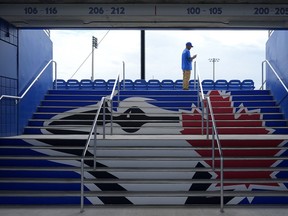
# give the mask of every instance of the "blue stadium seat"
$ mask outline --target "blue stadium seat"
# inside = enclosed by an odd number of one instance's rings
[[[103,79],[97,79],[95,80],[94,80],[93,84],[93,88],[99,90],[107,90],[107,84],[105,80]]]
[[[161,85],[160,81],[155,79],[152,79],[147,82],[147,86],[148,90],[160,90],[161,89]]]
[[[213,80],[207,79],[205,80],[203,80],[202,83],[203,90],[214,90],[214,84],[215,84]]]
[[[215,81],[214,86],[215,90],[227,90],[228,88],[228,84],[227,80],[221,79],[217,80],[216,79],[216,83]]]
[[[58,80],[54,80],[53,85],[54,89],[56,89],[56,85],[57,85],[57,89],[66,89],[67,88],[67,84],[65,80],[61,79],[56,79]]]
[[[235,80],[230,80],[228,83],[228,90],[240,90],[241,88],[241,82],[242,81],[238,80],[233,79]]]
[[[134,81],[134,89],[137,90],[147,90],[147,84],[146,80],[138,79]]]
[[[78,80],[74,79],[70,79],[68,80],[67,81],[67,89],[80,89],[80,84]]]
[[[115,82],[115,79],[109,79],[107,82],[107,88],[108,90],[112,90]],[[116,87],[117,89],[117,86]]]
[[[199,89],[198,88],[198,80],[193,80],[195,79],[189,81],[189,89],[194,90],[194,83],[195,85],[195,90]]]
[[[124,85],[124,81],[123,79],[120,83],[120,89],[123,90],[133,90],[134,88],[134,82],[133,81],[129,79],[125,79],[125,87]]]
[[[178,89],[183,89],[183,80],[179,80],[181,79],[177,80],[176,80],[174,84],[175,89],[180,90]]]
[[[93,82],[91,80],[87,79],[82,79],[80,82],[80,88],[83,89],[93,89]]]
[[[169,79],[164,79],[166,80],[162,80],[161,83],[161,89],[166,90],[174,90],[174,81]]]
[[[250,79],[246,79],[242,81],[241,85],[241,89],[244,90],[254,90],[254,88],[255,90],[254,81]]]

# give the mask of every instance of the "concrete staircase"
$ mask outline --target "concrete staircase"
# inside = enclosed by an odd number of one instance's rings
[[[85,205],[190,205],[209,204],[220,205],[219,154],[215,150],[215,169],[212,164],[211,136],[206,137],[206,118],[202,130],[201,109],[196,91],[171,91],[157,90],[142,91],[120,91],[120,102],[116,96],[113,104],[107,104],[105,111],[105,124],[106,138],[103,140],[103,115],[100,116],[97,129],[96,169],[93,169],[93,139],[85,159]],[[80,159],[101,97],[111,93],[107,91],[76,90],[50,90],[27,125],[22,136],[0,138],[0,204],[28,204],[32,205],[63,204],[80,204]],[[287,123],[269,91],[245,91],[211,91],[205,92],[211,99],[224,157],[224,201],[225,205],[266,204],[288,204],[287,186],[288,182],[288,132]],[[114,119],[111,126],[111,113]],[[114,135],[110,134],[112,125]],[[211,118],[207,121],[211,127]]]

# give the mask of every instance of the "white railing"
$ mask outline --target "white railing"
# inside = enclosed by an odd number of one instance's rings
[[[90,132],[83,151],[81,159],[81,212],[85,211],[84,210],[84,162],[88,148],[92,138],[93,136],[93,153],[94,151],[93,166],[95,170],[96,168],[96,154],[97,134],[97,125],[98,119],[100,115],[101,109],[103,110],[102,113],[103,118],[102,122],[103,126],[103,131],[102,136],[103,134],[103,139],[105,139],[106,131],[105,133],[106,115],[105,111],[106,107],[106,102],[109,101],[111,102],[111,119],[110,117],[111,123],[111,136],[113,133],[113,98],[117,93],[118,95],[118,102],[119,104],[120,80],[120,75],[119,73],[116,80],[115,80],[111,94],[105,97],[102,97],[98,107],[98,109],[93,122]],[[116,86],[118,86],[118,91],[116,91]]]
[[[44,67],[32,82],[22,94],[21,96],[4,95],[0,96],[0,101],[3,98],[10,98],[18,100],[22,99],[24,97],[34,84],[45,71],[48,66],[52,63],[56,64],[55,65],[55,74],[57,74],[57,63],[55,61],[51,60],[44,66]]]
[[[270,63],[268,60],[264,60],[262,63],[262,84],[260,88],[261,89],[265,88],[264,87],[265,82],[266,84],[267,78],[264,82],[264,65],[268,65],[281,84],[285,90],[286,92],[285,96],[280,100],[279,101],[278,105],[280,105],[284,99],[288,96],[288,89],[287,87],[282,80],[279,75],[274,68]]]
[[[201,125],[202,136],[204,133],[204,115],[205,103],[206,105],[206,131],[207,139],[209,139],[209,114],[210,112],[212,127],[211,126],[212,137],[211,135],[212,143],[212,168],[215,172],[215,139],[217,144],[219,154],[220,162],[220,212],[224,212],[224,158],[220,140],[213,111],[211,100],[209,96],[205,96],[204,94],[201,77],[200,76],[199,69],[196,70],[196,60],[194,63],[194,77],[198,77],[197,78],[198,82],[198,90],[199,94],[198,101],[198,107],[200,107],[200,103],[201,101],[202,115],[202,127]],[[194,79],[194,86],[195,84],[195,78]],[[194,88],[195,90],[195,85]]]

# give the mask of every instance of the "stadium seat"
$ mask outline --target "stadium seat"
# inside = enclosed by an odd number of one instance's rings
[[[174,81],[169,79],[164,79],[166,80],[162,80],[161,83],[161,89],[166,90],[174,90]]]
[[[129,79],[125,79],[124,81],[123,79],[120,83],[120,89],[123,90],[133,90],[134,89],[134,85],[133,81]],[[125,83],[123,82],[125,81]]]
[[[228,83],[228,90],[240,90],[241,88],[241,81],[239,80],[230,80]]]
[[[56,79],[58,80],[54,80],[53,85],[54,89],[56,89],[56,85],[57,85],[57,89],[66,89],[67,88],[67,84],[65,80],[61,79]]]
[[[254,81],[250,79],[246,79],[242,81],[241,85],[241,89],[244,90],[254,90],[255,86],[254,85]]]
[[[177,80],[176,80],[174,84],[175,89],[180,90],[178,89],[183,89],[183,80],[179,80],[181,79]]]
[[[189,81],[189,89],[194,90],[194,83],[195,85],[195,90],[199,89],[198,88],[198,80],[193,80],[195,79]]]
[[[202,83],[203,90],[214,90],[214,84],[215,84],[213,80],[207,79],[205,80],[203,80]]]
[[[115,82],[115,79],[109,79],[107,82],[107,88],[108,90],[112,90]],[[117,90],[117,85],[116,88]]]
[[[97,79],[95,80],[94,80],[93,84],[93,88],[99,90],[107,90],[107,84],[105,80],[101,79]]]
[[[84,79],[80,81],[80,88],[83,89],[93,89],[93,82],[91,80],[87,79]]]
[[[134,89],[137,90],[147,90],[147,84],[146,80],[138,79],[134,81]]]
[[[227,90],[228,88],[228,82],[227,81],[223,79],[218,79],[220,80],[216,80],[216,82],[214,84],[214,89],[217,90]]]
[[[71,79],[67,81],[67,89],[80,89],[80,84],[78,80],[74,79]]]
[[[161,88],[161,84],[159,80],[153,79],[151,81],[150,79],[147,83],[147,86],[148,90],[160,90]]]

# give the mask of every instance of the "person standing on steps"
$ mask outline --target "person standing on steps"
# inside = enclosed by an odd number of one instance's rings
[[[191,74],[193,58],[194,59],[198,56],[196,55],[195,55],[191,57],[190,50],[193,46],[191,42],[187,42],[186,44],[186,48],[183,50],[182,55],[182,61],[183,79],[183,90],[189,90],[189,83]]]

